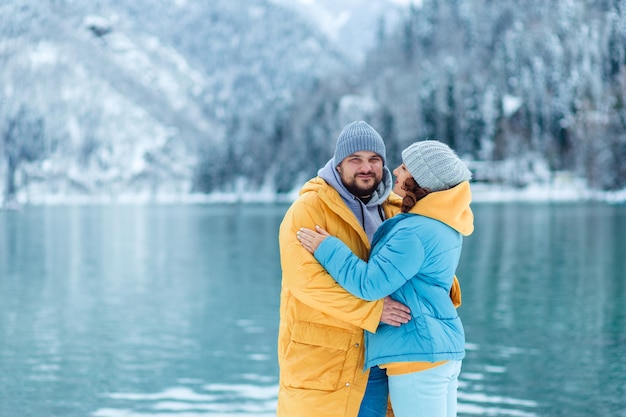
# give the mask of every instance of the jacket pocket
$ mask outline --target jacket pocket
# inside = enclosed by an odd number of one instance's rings
[[[295,388],[320,390],[325,391],[332,391],[337,390],[349,349],[352,336],[349,331],[329,326],[314,323],[298,322],[293,327],[289,344],[286,350],[284,364],[283,376],[285,385]]]
[[[422,314],[412,317],[414,318],[400,328],[404,328],[404,340],[417,352],[428,354],[432,353],[433,347],[432,327],[429,327],[429,321],[432,325],[432,318],[431,318]]]
[[[423,315],[416,317],[404,326],[405,334],[405,340],[412,340],[417,352],[428,354],[440,354],[444,353],[451,354],[456,354],[464,350],[464,335],[462,325],[459,317],[447,318],[442,319],[427,315]]]

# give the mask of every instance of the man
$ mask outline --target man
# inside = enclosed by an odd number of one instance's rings
[[[356,121],[345,126],[337,140],[334,156],[318,173],[318,177],[312,179],[302,187],[299,197],[288,210],[280,226],[279,241],[283,276],[281,296],[278,354],[280,370],[280,383],[277,412],[278,417],[368,417],[385,414],[387,399],[387,383],[384,371],[376,367],[364,373],[363,330],[375,332],[380,322],[396,326],[406,323],[410,318],[409,309],[388,297],[375,302],[367,302],[353,296],[341,288],[300,244],[295,235],[301,227],[313,228],[318,225],[343,241],[362,259],[367,259],[373,234],[382,222],[400,211],[401,199],[392,192],[392,176],[386,165],[385,145],[379,133],[364,121]],[[370,385],[367,380],[371,372]]]

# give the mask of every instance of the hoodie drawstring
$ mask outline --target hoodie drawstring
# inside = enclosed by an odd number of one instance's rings
[[[360,200],[359,202],[359,205],[361,213],[362,226],[365,231],[365,217],[363,208],[363,204]]]
[[[362,225],[363,229],[365,229],[365,216],[362,201],[359,201],[359,205],[361,213],[361,217]],[[380,218],[384,223],[385,219],[384,212],[381,206],[382,205],[377,205],[378,213]],[[356,200],[361,200],[356,197],[353,198]]]

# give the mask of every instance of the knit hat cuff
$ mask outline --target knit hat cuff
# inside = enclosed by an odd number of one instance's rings
[[[432,191],[440,191],[448,189],[455,186],[464,181],[470,180],[472,175],[468,168],[449,146],[441,142],[433,140],[427,140],[412,144],[402,152],[402,159],[408,170],[411,175],[420,187],[426,188]]]
[[[362,151],[369,151],[378,154],[383,160],[383,164],[386,165],[386,149],[382,138],[375,129],[363,121],[355,121],[344,127],[337,140],[335,152],[333,159],[333,163],[337,166],[348,156],[354,153]]]

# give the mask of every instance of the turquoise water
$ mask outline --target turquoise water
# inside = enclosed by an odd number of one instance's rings
[[[277,231],[285,205],[29,207],[20,212],[0,212],[0,417],[136,417],[273,416],[277,389],[276,342],[280,280]],[[463,289],[463,306],[459,309],[467,332],[468,350],[461,377],[460,416],[626,416],[626,207],[595,204],[476,204],[476,233],[466,240],[458,275]]]

